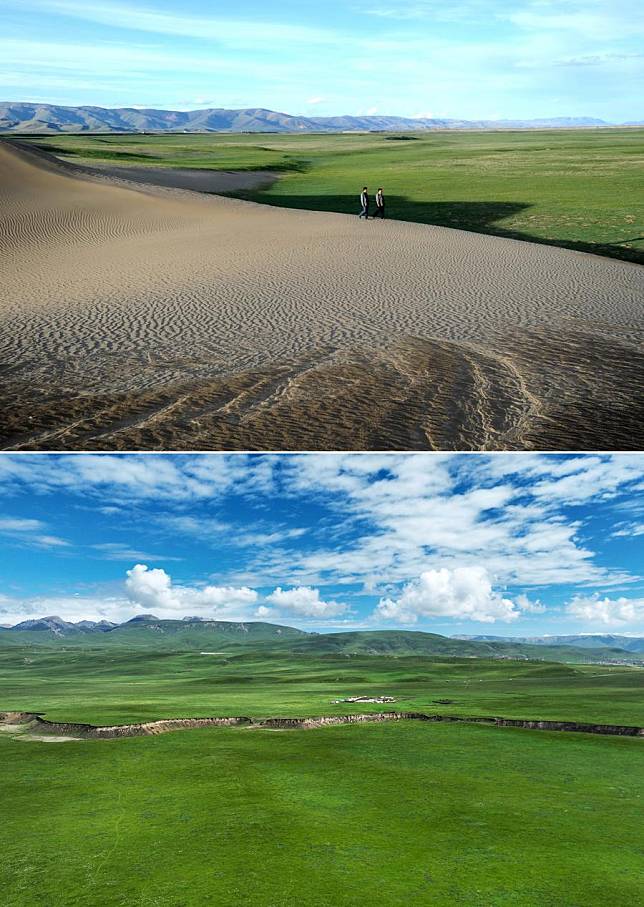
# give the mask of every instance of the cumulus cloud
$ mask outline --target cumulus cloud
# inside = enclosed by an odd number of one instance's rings
[[[247,587],[217,586],[210,585],[202,588],[175,586],[165,570],[158,568],[151,569],[141,563],[127,571],[125,586],[129,600],[147,610],[176,613],[197,613],[201,616],[229,617],[233,614],[243,615],[249,607],[255,604],[258,597],[257,592]]]
[[[614,599],[606,597],[602,598],[596,593],[592,595],[575,595],[565,608],[566,612],[572,616],[594,624],[613,625],[636,624],[644,621],[644,599],[638,599],[622,597]]]
[[[449,568],[424,571],[418,579],[406,584],[398,598],[382,598],[373,616],[402,623],[416,623],[419,618],[434,617],[464,619],[491,623],[499,620],[504,621],[513,620],[520,614],[512,600],[503,597],[494,590],[486,569],[480,566]]]
[[[299,586],[291,589],[283,589],[279,586],[267,597],[267,601],[277,606],[280,610],[307,617],[335,617],[347,612],[349,606],[338,602],[321,600],[319,590],[304,586]]]

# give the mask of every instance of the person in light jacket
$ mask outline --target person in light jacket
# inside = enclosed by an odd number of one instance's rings
[[[365,217],[363,218],[368,219],[369,213],[369,201],[368,188],[365,186],[362,191],[360,197],[361,210],[359,218]]]

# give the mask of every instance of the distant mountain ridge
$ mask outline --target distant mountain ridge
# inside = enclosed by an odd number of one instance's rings
[[[0,646],[50,646],[143,649],[162,651],[200,651],[215,646],[229,652],[253,649],[312,657],[330,655],[439,656],[474,658],[524,659],[578,663],[593,662],[630,663],[644,660],[638,651],[627,651],[610,643],[610,636],[605,645],[579,646],[568,644],[532,644],[501,637],[473,639],[453,638],[420,631],[391,630],[314,633],[287,626],[258,621],[241,622],[221,621],[198,617],[168,620],[158,618],[152,614],[140,614],[120,624],[103,621],[68,622],[56,616],[26,620],[12,627],[0,627]]]
[[[44,644],[62,641],[72,644],[147,645],[157,646],[159,637],[167,637],[179,643],[179,647],[220,639],[226,642],[261,642],[308,635],[305,631],[290,627],[258,621],[244,622],[220,621],[197,617],[189,617],[177,620],[158,619],[154,614],[139,614],[120,624],[106,621],[88,621],[70,622],[55,616],[26,620],[7,628],[0,628],[0,640]]]
[[[632,637],[610,634],[578,634],[576,635],[525,637],[505,637],[490,635],[459,635],[451,638],[467,641],[504,642],[542,646],[573,646],[579,648],[618,648],[628,652],[637,653],[644,653],[644,637]]]
[[[41,618],[25,620],[13,626],[8,626],[7,629],[15,630],[42,631],[49,631],[55,635],[64,636],[66,632],[73,632],[90,630],[94,630],[103,632],[119,625],[103,620],[98,622],[85,620],[75,623],[66,621],[57,616],[50,616]]]
[[[0,132],[39,133],[57,134],[87,132],[267,132],[290,133],[304,132],[419,131],[438,129],[488,129],[577,128],[615,125],[604,120],[588,117],[560,117],[535,119],[469,120],[450,118],[414,118],[391,115],[313,117],[297,116],[260,108],[229,109],[223,108],[209,108],[191,111],[127,108],[105,108],[94,106],[66,106],[25,102],[0,102]]]

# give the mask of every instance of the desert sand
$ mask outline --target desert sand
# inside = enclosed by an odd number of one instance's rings
[[[225,171],[201,169],[173,168],[163,168],[130,166],[114,167],[98,161],[90,165],[67,165],[67,172],[89,175],[103,174],[116,179],[161,187],[183,189],[200,192],[219,194],[237,190],[252,189],[270,184],[278,178],[279,174],[271,171]]]
[[[644,447],[644,359],[644,268],[583,253],[437,227],[394,221],[366,222],[344,215],[275,208],[186,190],[125,182],[122,173],[91,176],[5,142],[0,143],[0,352],[2,371],[0,446],[5,449],[636,449]]]

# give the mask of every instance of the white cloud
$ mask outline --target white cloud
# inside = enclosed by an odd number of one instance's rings
[[[607,626],[629,624],[629,625],[640,624],[644,623],[644,599],[627,598],[623,597],[612,599],[607,597],[601,598],[598,593],[593,595],[575,595],[565,608],[568,614],[592,624],[602,624]]]
[[[348,606],[334,601],[321,601],[319,590],[308,587],[301,586],[286,590],[278,587],[265,599],[276,606],[281,610],[297,615],[322,618],[338,616],[348,611]]]
[[[3,517],[0,521],[0,534],[5,535],[19,544],[41,548],[63,548],[69,546],[69,541],[54,535],[41,532],[47,528],[47,524],[38,519]]]
[[[165,561],[177,561],[182,559],[174,556],[160,555],[148,553],[138,550],[121,543],[101,543],[90,546],[96,552],[98,557],[105,560],[118,561],[146,560]]]
[[[8,454],[0,458],[0,484],[7,489],[29,488],[37,492],[62,490],[83,495],[100,495],[103,505],[125,505],[152,499],[170,504],[181,502],[215,499],[233,490],[239,494],[254,494],[272,488],[276,457],[247,455],[224,456],[182,455],[114,455],[110,454],[44,455],[37,458]]]
[[[68,547],[70,543],[64,539],[51,535],[37,535],[33,537],[33,543],[39,546],[49,548],[55,548]]]
[[[165,514],[159,517],[159,523],[202,541],[216,540],[216,544],[237,547],[259,548],[277,546],[306,535],[309,530],[298,527],[287,527],[264,522],[248,525],[240,530],[238,526],[211,518],[199,518],[187,515],[174,516]]]
[[[0,532],[30,532],[42,529],[46,526],[42,521],[34,519],[8,518],[0,518]]]
[[[125,599],[111,596],[97,597],[74,594],[63,595],[35,596],[22,599],[0,595],[0,624],[14,625],[24,620],[47,616],[59,616],[68,621],[75,622],[82,620],[107,620],[115,622],[126,620],[132,616],[132,604]]]
[[[258,597],[257,592],[247,587],[217,586],[209,585],[202,588],[174,586],[171,578],[163,569],[155,568],[151,569],[142,564],[138,564],[128,571],[125,585],[127,594],[130,600],[143,609],[169,613],[175,618],[178,611],[183,616],[190,614],[230,619],[235,615],[246,615],[247,609],[256,603]]]
[[[516,455],[464,457],[445,455],[368,455],[360,457],[345,455],[293,459],[289,490],[315,497],[321,496],[342,514],[344,525],[366,527],[347,544],[322,548],[292,557],[289,566],[292,579],[308,584],[361,582],[369,591],[386,582],[402,582],[427,570],[485,564],[491,574],[504,584],[531,586],[554,583],[610,585],[629,581],[627,572],[604,568],[594,561],[594,552],[581,540],[581,523],[563,510],[574,492],[578,498],[572,505],[594,499],[606,501],[631,493],[644,474],[642,459],[618,456],[570,458],[538,455]]]
[[[375,617],[405,623],[415,623],[420,618],[451,618],[487,622],[514,620],[520,614],[513,602],[494,591],[486,569],[480,566],[458,567],[452,570],[446,568],[424,571],[418,579],[405,585],[398,599],[382,598],[376,608]]]
[[[295,527],[290,529],[282,528],[267,532],[258,531],[254,532],[253,531],[237,533],[229,539],[229,543],[242,547],[263,547],[280,545],[290,540],[296,539],[306,535],[308,530]]]
[[[283,43],[332,44],[334,38],[341,38],[336,32],[324,28],[303,26],[288,22],[242,19],[220,16],[199,16],[184,12],[166,12],[132,4],[125,4],[117,2],[83,2],[79,0],[27,0],[32,8],[61,14],[112,27],[117,27],[162,35],[180,36],[215,41],[219,44],[239,48],[258,45],[264,47],[267,43]]]
[[[519,610],[525,613],[537,614],[546,612],[546,606],[538,599],[533,601],[526,595],[522,593],[515,597],[515,603]]]
[[[276,601],[260,602],[255,589],[266,588],[292,595],[297,608],[284,612],[327,619],[356,589],[393,603],[394,613],[405,609],[404,583],[413,590],[422,574],[485,567],[491,584],[528,592],[532,588],[566,583],[574,591],[617,588],[638,579],[611,564],[616,545],[604,549],[591,516],[602,513],[605,535],[637,535],[638,513],[631,508],[643,486],[644,458],[640,455],[500,455],[350,454],[262,456],[128,456],[98,455],[18,457],[7,454],[0,459],[1,490],[27,492],[32,498],[53,492],[78,495],[84,509],[127,515],[150,513],[154,535],[139,548],[106,541],[92,551],[109,560],[127,557],[141,565],[161,559],[150,555],[161,538],[165,550],[178,531],[205,545],[237,546],[241,551],[224,572],[213,575],[210,585],[175,586],[164,572],[168,583],[144,593],[150,599],[145,610],[159,610],[162,595],[170,616],[204,612],[246,619],[256,606],[277,608]],[[278,523],[265,508],[276,500],[294,515],[305,501],[319,507],[323,518],[307,532],[286,516]],[[60,548],[41,521],[5,523],[18,545],[30,538]],[[512,594],[514,612],[526,615],[542,613],[543,604]],[[240,494],[249,502],[242,521],[219,502],[238,501]],[[297,589],[309,590],[308,598],[293,596]],[[352,592],[324,591],[333,585]],[[433,614],[418,613],[417,620]]]
[[[627,538],[635,538],[644,535],[644,523],[638,522],[623,522],[618,524],[617,524],[611,534],[611,537],[616,538],[622,537]]]
[[[632,37],[631,23],[625,17],[611,14],[607,6],[595,12],[579,7],[575,10],[574,5],[571,9],[559,11],[546,8],[540,12],[537,8],[517,11],[503,17],[515,25],[532,33],[545,32],[568,33],[582,38],[606,40]],[[639,21],[635,17],[632,26],[638,32]]]
[[[641,486],[643,470],[641,455],[621,455],[614,457],[598,457],[586,456],[562,462],[551,470],[543,469],[544,478],[530,489],[535,498],[545,499],[550,502],[580,503],[599,498],[607,499],[614,496],[628,483],[636,483]]]

